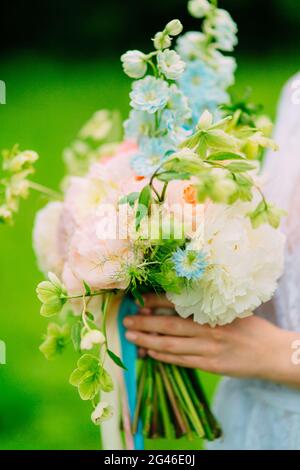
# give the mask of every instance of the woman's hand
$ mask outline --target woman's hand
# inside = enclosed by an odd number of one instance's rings
[[[288,332],[277,327],[265,320],[256,316],[235,320],[232,324],[221,327],[212,328],[206,325],[202,326],[196,323],[191,319],[183,319],[177,316],[151,316],[152,310],[158,308],[175,308],[165,298],[150,294],[145,297],[145,306],[140,311],[140,315],[126,317],[123,324],[128,328],[127,339],[146,351],[149,356],[161,361],[186,367],[197,368],[214,373],[236,377],[259,378],[288,384],[293,386],[300,387],[300,365],[293,364],[292,359],[293,350],[292,345],[294,341],[300,339],[300,334]]]

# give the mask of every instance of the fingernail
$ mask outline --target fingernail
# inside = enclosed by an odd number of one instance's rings
[[[124,326],[126,327],[130,327],[134,325],[134,322],[132,318],[128,317],[126,317],[123,321]]]
[[[137,338],[137,334],[136,334],[132,332],[126,332],[125,337],[126,335],[126,338],[130,341],[135,341]]]

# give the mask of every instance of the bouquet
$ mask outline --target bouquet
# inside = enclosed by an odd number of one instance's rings
[[[283,268],[283,238],[278,229],[281,211],[267,202],[263,194],[258,173],[264,148],[277,146],[270,138],[270,123],[257,107],[245,101],[234,102],[227,90],[234,81],[235,60],[222,52],[231,52],[236,43],[237,27],[227,12],[206,0],[191,0],[188,5],[191,15],[202,20],[202,31],[187,33],[179,38],[175,50],[171,44],[183,29],[179,20],[172,20],[153,38],[153,52],[129,51],[121,57],[125,74],[134,79],[130,95],[131,112],[124,124],[125,137],[122,142],[114,142],[120,137],[118,112],[98,111],[80,132],[75,142],[64,153],[67,170],[60,195],[31,181],[37,154],[31,151],[20,152],[17,147],[4,153],[0,216],[2,222],[9,222],[18,208],[20,198],[26,197],[30,188],[41,191],[53,200],[37,214],[34,230],[34,245],[40,269],[49,277],[37,286],[37,294],[42,304],[41,315],[51,320],[40,349],[48,360],[58,356],[71,341],[80,356],[70,378],[70,383],[77,388],[81,399],[91,401],[93,423],[99,424],[110,419],[122,408],[122,422],[128,448],[143,447],[143,438],[195,436],[212,440],[220,436],[221,430],[209,407],[198,371],[161,363],[151,358],[136,360],[136,352],[125,340],[120,326],[120,340],[115,339],[120,324],[114,312],[136,313],[136,304],[143,305],[143,294],[149,292],[166,295],[180,316],[214,327],[251,315],[254,310],[272,297]],[[117,386],[122,395],[113,408],[109,397]]]

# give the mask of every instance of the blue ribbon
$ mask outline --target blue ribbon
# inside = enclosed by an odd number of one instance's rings
[[[127,369],[124,373],[125,384],[127,392],[129,410],[131,421],[133,421],[137,398],[137,357],[137,349],[135,345],[127,341],[125,335],[125,328],[123,324],[124,318],[129,315],[133,315],[137,313],[138,309],[136,305],[131,299],[126,297],[123,301],[120,307],[118,318],[119,333],[120,337],[122,357],[123,362]],[[142,422],[139,420],[137,432],[134,436],[134,442],[135,450],[144,450],[144,440],[142,432]]]

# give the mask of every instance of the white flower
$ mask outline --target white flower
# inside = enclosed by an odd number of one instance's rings
[[[91,419],[94,424],[97,425],[101,424],[102,422],[110,419],[113,415],[113,410],[112,406],[105,402],[100,402],[94,410],[91,415]]]
[[[246,215],[251,209],[252,203],[237,203],[232,206],[226,206],[219,204],[211,204],[205,209],[204,229],[201,233],[200,247],[206,253],[208,266],[202,278],[198,281],[193,283],[180,294],[168,294],[168,298],[174,303],[177,311],[184,318],[193,315],[195,321],[201,324],[208,323],[212,326],[229,324],[236,318],[241,318],[251,314],[258,307],[272,297],[277,286],[277,282],[282,273],[283,265],[284,238],[282,234],[267,224],[261,225],[258,229],[253,229],[250,220]],[[190,244],[191,249],[198,249],[199,243],[196,237]]]
[[[153,114],[157,111],[165,107],[167,103],[169,96],[169,89],[168,85],[165,81],[161,79],[157,79],[152,76],[146,76],[144,79],[134,82],[130,96],[131,100],[130,105],[135,109],[143,111],[147,111],[148,113]]]
[[[158,50],[160,50],[165,49],[170,47],[172,41],[169,35],[165,32],[157,32],[153,40],[154,44],[154,47]]]
[[[205,16],[210,10],[211,8],[211,4],[207,1],[209,0],[190,0],[188,3],[188,10],[191,15],[196,18],[201,18]]]
[[[127,52],[121,56],[121,59],[125,73],[130,77],[135,79],[142,78],[145,74],[147,70],[147,58],[145,54],[140,51],[136,50],[132,50]]]
[[[167,79],[173,80],[177,80],[181,75],[184,71],[185,67],[185,63],[181,59],[179,55],[174,51],[168,49],[164,51],[159,51],[157,58],[159,70],[164,74]]]
[[[3,205],[1,206],[0,207],[0,222],[10,222],[12,218],[12,212],[7,206]]]
[[[89,331],[82,337],[80,346],[82,350],[90,350],[94,347],[93,346],[98,344],[101,345],[105,343],[105,337],[101,331],[93,329]]]
[[[168,34],[172,36],[176,36],[180,34],[182,32],[183,28],[183,27],[181,23],[178,19],[174,19],[167,24],[165,30]]]
[[[49,270],[58,274],[61,273],[63,261],[59,249],[59,224],[63,208],[63,204],[60,202],[51,202],[37,213],[33,233],[33,243],[38,262],[39,269],[46,274]]]
[[[221,50],[231,52],[238,43],[237,36],[237,26],[227,11],[222,9],[216,9],[213,15],[205,20],[203,27],[205,32],[213,36],[215,40],[215,47]]]

